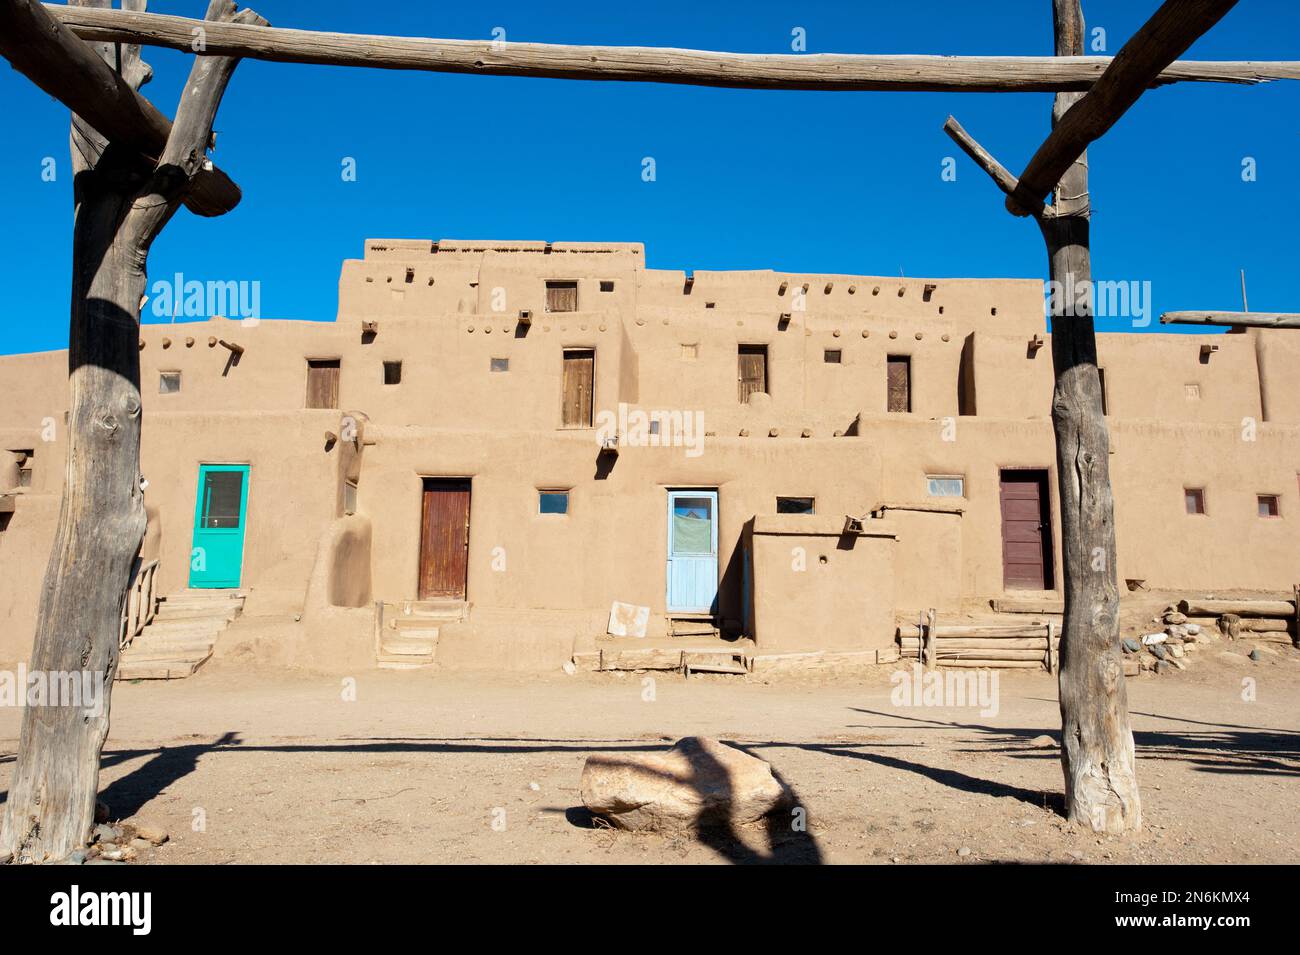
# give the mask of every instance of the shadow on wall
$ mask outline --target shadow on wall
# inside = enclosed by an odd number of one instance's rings
[[[305,610],[311,611],[332,607],[356,608],[368,606],[372,599],[371,564],[372,525],[368,517],[353,514],[334,520],[323,534],[308,587]]]

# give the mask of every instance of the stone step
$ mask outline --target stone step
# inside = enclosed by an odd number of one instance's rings
[[[124,659],[117,671],[116,677],[117,681],[146,680],[162,680],[183,678],[193,674],[206,658],[171,657],[173,658],[157,658],[145,661],[129,661]]]
[[[439,631],[439,624],[448,622],[422,617],[399,617],[390,621],[391,625],[388,629],[399,631],[416,631],[432,633],[435,639]]]
[[[209,616],[227,619],[232,619],[240,613],[242,608],[236,604],[206,605],[172,605],[162,604],[155,610],[155,616],[162,618],[184,618],[200,616]]]
[[[428,640],[404,638],[400,637],[390,637],[381,642],[380,655],[417,656],[432,656],[436,648],[436,643]]]
[[[216,636],[212,637],[174,640],[166,639],[156,639],[144,640],[139,638],[131,644],[123,655],[123,659],[135,658],[141,655],[162,653],[173,654],[209,653],[215,645]]]

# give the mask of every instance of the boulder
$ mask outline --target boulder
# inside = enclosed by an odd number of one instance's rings
[[[1165,611],[1163,619],[1166,624],[1182,625],[1187,623],[1187,616],[1184,614],[1175,610]]]
[[[622,829],[638,831],[676,831],[751,823],[778,809],[794,805],[791,791],[773,776],[769,763],[707,737],[686,737],[664,753],[613,753],[590,756],[584,766],[580,786],[581,799],[588,810]]]

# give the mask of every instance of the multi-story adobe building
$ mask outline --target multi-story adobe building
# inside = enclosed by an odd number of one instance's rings
[[[1041,281],[649,270],[640,244],[370,240],[363,259],[344,262],[335,322],[213,319],[142,327],[143,464],[149,525],[141,559],[156,562],[155,593],[237,589],[247,602],[218,650],[276,662],[349,667],[375,662],[376,603],[396,614],[419,600],[457,608],[440,636],[439,660],[549,667],[604,635],[614,601],[649,609],[649,640],[665,635],[673,617],[708,617],[725,634],[751,636],[760,650],[871,648],[890,644],[895,620],[927,608],[958,612],[1009,592],[1051,595],[1061,587],[1050,346]],[[1152,588],[1289,590],[1300,576],[1300,335],[1281,330],[1226,334],[1100,334],[1120,576]],[[0,619],[0,661],[27,655],[63,486],[66,352],[0,357]]]

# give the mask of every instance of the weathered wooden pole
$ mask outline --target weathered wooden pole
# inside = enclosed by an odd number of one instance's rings
[[[176,211],[196,174],[204,168],[215,113],[238,58],[201,56],[195,60],[160,160],[152,171],[141,172],[138,151],[111,143],[74,115],[72,127],[75,208],[69,361],[70,401],[66,483],[53,549],[45,575],[30,669],[46,676],[89,674],[102,691],[98,707],[55,705],[25,708],[15,769],[6,804],[0,851],[19,862],[58,859],[86,843],[92,825],[101,752],[108,730],[111,689],[117,666],[120,615],[146,522],[140,475],[139,312],[146,284],[146,263],[151,243]],[[119,51],[110,46],[99,52],[136,89],[148,73],[135,47]],[[262,19],[248,10],[236,14],[233,0],[211,0],[207,15],[210,21],[260,23]]]
[[[1052,204],[1036,217],[1047,247],[1050,268],[1052,353],[1055,380],[1052,407],[1062,532],[1064,611],[1058,678],[1062,733],[1061,753],[1067,817],[1099,831],[1120,832],[1141,827],[1141,813],[1119,640],[1119,603],[1113,499],[1108,469],[1109,441],[1103,410],[1090,291],[1089,206],[1087,152],[1072,163],[1056,185]],[[1053,0],[1056,54],[1062,56],[1078,55],[1084,46],[1084,23],[1079,0]],[[1054,97],[1053,127],[1084,94],[1063,92]]]

